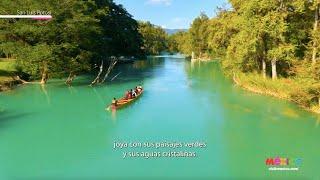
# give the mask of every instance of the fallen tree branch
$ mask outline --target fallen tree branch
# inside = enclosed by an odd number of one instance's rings
[[[23,84],[31,83],[22,79],[17,75],[18,76],[13,76],[12,78],[17,81],[19,81]]]
[[[18,81],[19,81],[23,84],[41,84],[41,82],[32,82],[26,81],[22,79],[18,76],[12,76],[13,80]]]

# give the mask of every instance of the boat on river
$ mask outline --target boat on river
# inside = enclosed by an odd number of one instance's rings
[[[123,108],[130,104],[131,104],[135,101],[143,94],[144,90],[140,90],[142,91],[138,94],[137,95],[135,98],[128,99],[124,98],[119,99],[117,103],[117,106],[115,106],[112,104],[111,104],[105,109],[110,110],[115,110]]]

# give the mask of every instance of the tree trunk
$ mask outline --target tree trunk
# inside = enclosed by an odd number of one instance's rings
[[[266,68],[267,68],[266,62],[267,58],[267,53],[268,49],[267,48],[267,44],[266,35],[263,33],[261,37],[262,37],[261,42],[262,40],[262,48],[263,46],[262,50],[263,50],[261,54],[262,62],[262,75],[265,80],[267,76]]]
[[[90,85],[91,86],[92,86],[98,83],[99,81],[100,83],[100,77],[103,71],[103,60],[101,63],[99,72],[97,76],[92,82]]]
[[[318,103],[320,109],[320,95],[318,98]]]
[[[17,75],[18,76],[14,76],[13,79],[19,81],[23,84],[31,83],[22,79]]]
[[[319,14],[319,4],[318,2],[315,10],[315,19],[314,26],[313,30],[315,34],[316,33],[318,28]],[[317,57],[317,44],[315,40],[313,40],[313,45],[312,60],[312,65],[315,65],[317,60],[316,57],[317,59],[316,55]]]
[[[43,62],[43,66],[42,75],[40,76],[42,76],[40,84],[46,84],[46,83],[48,79],[48,70],[47,63],[45,62]]]
[[[110,63],[110,64],[106,73],[103,79],[100,83],[106,82],[105,81],[106,79],[116,64],[117,63],[117,59],[113,59]]]
[[[45,71],[43,74],[42,72],[42,76],[40,84],[46,84],[46,83],[48,79],[48,75]]]
[[[266,63],[265,58],[262,58],[262,75],[265,80],[266,78]]]
[[[273,80],[277,79],[277,69],[276,64],[277,60],[275,59],[274,58],[271,62],[272,68],[272,78]]]
[[[66,81],[65,80],[65,84],[69,85],[69,87],[76,76],[73,72],[70,72],[68,77]]]
[[[48,77],[47,73],[43,72],[45,73],[42,73],[42,76],[40,84],[46,84]]]

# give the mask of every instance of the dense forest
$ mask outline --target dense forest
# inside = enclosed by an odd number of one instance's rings
[[[137,22],[122,6],[115,3],[111,0],[78,1],[74,0],[66,1],[59,0],[43,1],[38,1],[30,0],[20,1],[2,0],[0,3],[0,14],[17,14],[17,11],[27,11],[38,10],[50,12],[53,18],[47,21],[39,21],[28,19],[0,19],[0,58],[6,58],[14,60],[17,73],[22,78],[26,80],[35,80],[40,79],[41,83],[45,83],[50,78],[68,77],[66,82],[71,83],[72,79],[78,74],[88,72],[99,72],[99,73],[93,84],[103,80],[103,76],[100,77],[101,70],[105,71],[109,71],[110,64],[114,65],[113,57],[142,57],[149,54],[157,54],[164,50],[166,38],[165,32],[160,28],[147,22]]]
[[[231,8],[226,9],[218,8],[216,17],[209,18],[203,13],[193,21],[188,32],[181,32],[173,35],[169,38],[171,43],[170,48],[189,55],[193,52],[196,58],[205,59],[209,57],[214,58],[219,58],[225,73],[231,77],[238,84],[250,90],[283,98],[292,100],[302,106],[315,111],[319,111],[320,103],[320,64],[319,60],[320,42],[319,17],[319,0],[309,0],[311,1],[301,0],[229,0]]]

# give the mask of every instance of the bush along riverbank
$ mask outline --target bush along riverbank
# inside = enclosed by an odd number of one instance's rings
[[[309,82],[302,79],[296,78],[280,78],[276,80],[266,79],[262,78],[260,74],[256,74],[250,73],[251,74],[239,73],[233,73],[232,78],[234,83],[244,89],[248,91],[253,92],[259,94],[271,96],[282,99],[288,100],[295,103],[304,109],[315,113],[320,114],[320,104],[319,91],[315,90],[318,88],[315,83]]]
[[[2,91],[6,91],[11,90],[15,87],[20,84],[21,84],[23,83],[19,80],[13,79],[9,79],[11,80],[8,80],[0,82],[0,92]]]
[[[16,71],[15,66],[15,59],[4,58],[0,58],[0,92],[3,91],[9,90],[11,89],[18,84],[22,83],[21,82],[20,80],[14,77],[15,71]]]

